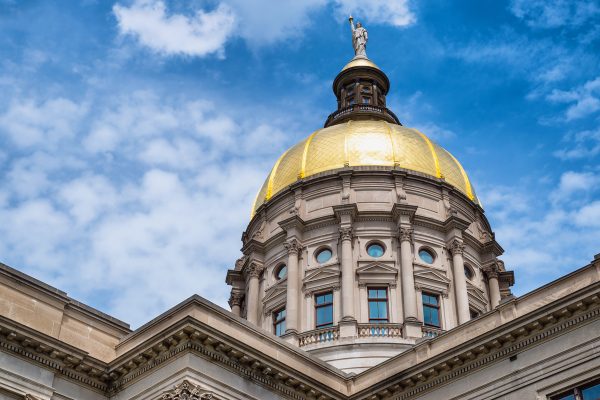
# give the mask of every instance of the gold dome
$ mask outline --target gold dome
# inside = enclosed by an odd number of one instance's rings
[[[350,121],[318,130],[283,153],[275,164],[257,196],[253,206],[252,215],[266,201],[296,181],[325,171],[339,169],[345,166],[379,166],[396,167],[419,172],[437,178],[442,178],[473,201],[478,202],[469,179],[459,162],[447,151],[433,142],[426,136],[417,130],[379,120],[372,120]]]
[[[355,57],[348,63],[343,67],[342,72],[350,68],[357,67],[369,67],[374,68],[380,70],[380,68],[374,63],[369,59],[364,57]]]

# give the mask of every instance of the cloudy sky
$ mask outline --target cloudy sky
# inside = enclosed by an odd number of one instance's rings
[[[524,293],[588,263],[600,248],[600,1],[564,0],[461,1],[357,0],[172,0],[64,1],[0,0],[0,261],[68,292],[71,296],[137,326],[196,292],[221,305],[226,305],[225,273],[239,256],[240,236],[248,221],[252,200],[279,153],[320,127],[336,104],[330,85],[337,72],[353,56],[347,19],[350,12],[369,29],[368,56],[384,69],[393,84],[387,101],[405,125],[419,128],[461,160],[472,179],[501,245],[507,267],[516,270],[516,294]]]

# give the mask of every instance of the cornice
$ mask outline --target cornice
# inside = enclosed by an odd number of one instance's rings
[[[390,399],[401,400],[413,398],[433,388],[439,387],[454,379],[459,378],[477,369],[507,358],[528,348],[532,347],[584,324],[600,318],[600,284],[596,283],[578,293],[571,295],[569,299],[561,299],[559,306],[554,302],[503,325],[427,360],[416,364],[371,387],[353,395],[349,399],[367,399],[371,400]],[[455,331],[451,330],[418,345],[408,352],[420,353],[428,353],[434,342],[444,340]],[[395,361],[391,359],[376,367],[382,368]],[[487,314],[500,313],[503,311],[497,309]],[[464,325],[481,322],[480,318]],[[376,372],[368,370],[359,375]]]

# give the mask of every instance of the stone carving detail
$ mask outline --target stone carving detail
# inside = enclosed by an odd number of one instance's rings
[[[400,228],[398,232],[399,236],[399,238],[401,242],[406,241],[412,242],[413,240],[413,236],[414,230],[409,228]]]
[[[353,17],[350,15],[349,20],[351,26],[352,34],[352,40],[355,53],[355,56],[367,57],[366,52],[366,47],[368,39],[368,35],[367,31],[360,22],[357,23],[355,28]]]
[[[264,230],[266,226],[266,220],[263,219],[258,229],[256,230],[252,236],[253,239],[263,239],[263,236]]]
[[[172,391],[165,393],[160,397],[160,400],[195,400],[214,399],[213,394],[207,391],[202,389],[186,380],[184,380],[181,384],[177,385]]]
[[[449,250],[452,255],[459,254],[463,254],[465,249],[465,245],[464,245],[461,240],[455,239],[448,245]]]
[[[231,294],[228,302],[231,308],[232,307],[237,306],[241,306],[243,298],[244,298],[244,294],[239,292],[231,292]]]
[[[347,240],[352,240],[352,228],[350,227],[342,227],[339,229],[340,235],[340,237],[342,241]]]
[[[285,248],[289,255],[290,254],[299,254],[301,250],[301,246],[297,239],[288,239],[287,241],[283,243],[284,248]]]
[[[251,277],[260,277],[261,274],[263,270],[263,267],[255,263],[253,263],[249,265],[247,269],[247,274]]]
[[[246,260],[246,256],[242,256],[242,257],[236,260],[235,265],[235,270],[241,270]]]

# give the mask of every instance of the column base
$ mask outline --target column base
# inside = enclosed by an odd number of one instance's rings
[[[339,327],[339,332],[340,338],[346,338],[350,337],[353,338],[358,336],[358,332],[357,321],[354,319],[349,319],[347,320],[343,320],[338,323]]]
[[[423,336],[422,326],[423,326],[422,322],[421,322],[416,319],[411,318],[404,321],[403,328],[403,338],[422,338]]]

